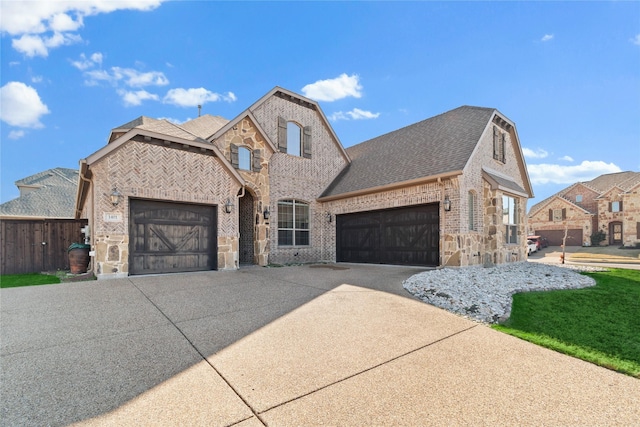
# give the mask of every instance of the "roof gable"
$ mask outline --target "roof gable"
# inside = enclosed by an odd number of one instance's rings
[[[491,108],[463,106],[439,115],[405,127],[348,148],[347,152],[353,161],[323,194],[322,197],[327,197],[408,182],[427,177],[434,177],[461,173],[475,149],[495,110]]]

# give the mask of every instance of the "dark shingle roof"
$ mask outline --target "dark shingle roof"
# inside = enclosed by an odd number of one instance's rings
[[[18,187],[24,186],[37,187],[21,195],[17,198],[6,202],[0,205],[0,216],[25,217],[68,218],[74,218],[75,200],[78,178],[78,170],[64,168],[53,168],[16,181]]]
[[[471,155],[495,110],[491,108],[463,106],[348,148],[347,152],[352,160],[351,164],[343,171],[325,191],[321,197],[326,197],[447,173],[463,169]]]

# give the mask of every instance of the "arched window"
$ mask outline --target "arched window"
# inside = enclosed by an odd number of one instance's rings
[[[251,150],[246,147],[238,147],[238,168],[244,170],[251,170]]]
[[[278,246],[305,246],[309,245],[309,204],[295,200],[282,200],[278,202]]]
[[[287,154],[298,156],[302,156],[301,155],[302,130],[300,126],[293,122],[289,121],[287,124]]]

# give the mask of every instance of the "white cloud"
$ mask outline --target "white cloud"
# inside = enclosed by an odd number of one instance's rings
[[[548,156],[548,152],[546,150],[538,148],[539,149],[534,150],[527,148],[523,148],[522,151],[523,151],[523,155],[527,158],[545,158]]]
[[[236,96],[231,91],[226,94],[220,94],[212,92],[201,87],[202,88],[189,88],[191,89],[178,88],[169,90],[163,100],[164,103],[171,104],[183,107],[194,107],[198,105],[202,105],[208,102],[214,102],[221,101],[232,102],[236,100]]]
[[[570,184],[578,182],[591,180],[601,175],[612,173],[621,172],[621,169],[616,165],[612,163],[606,163],[602,161],[583,161],[581,164],[573,166],[567,166],[552,164],[545,164],[529,165],[527,167],[532,184]]]
[[[80,56],[80,59],[76,61],[71,61],[71,64],[78,69],[82,71],[98,66],[102,64],[103,56],[100,52],[93,53],[88,59],[83,52]]]
[[[0,89],[0,105],[2,105],[0,112],[0,120],[12,126],[27,128],[39,128],[44,127],[40,121],[41,116],[50,113],[49,109],[41,100],[35,89],[21,82],[9,82]]]
[[[121,0],[117,1],[95,0],[71,1],[41,0],[33,1],[2,1],[2,11],[3,17],[0,21],[0,31],[14,37],[11,44],[14,48],[30,57],[37,56],[47,57],[49,49],[80,41],[81,37],[76,33],[84,24],[84,17],[121,10],[137,10],[146,11],[156,9],[164,0]]]
[[[551,40],[555,37],[554,36],[553,34],[545,34],[541,39],[542,42],[546,42]]]
[[[169,117],[158,117],[158,120],[166,120],[172,123],[180,125],[181,124],[191,120],[191,118],[187,118],[186,120],[182,120]]]
[[[117,90],[118,94],[120,95],[124,102],[125,106],[134,106],[141,105],[143,101],[148,100],[159,100],[159,96],[155,94],[150,93],[144,90],[133,91]]]
[[[350,120],[373,119],[379,117],[380,113],[374,113],[355,108],[353,110],[346,112],[339,111],[332,114],[329,118],[331,121],[344,120]]]
[[[110,71],[102,70],[91,70],[84,73],[86,84],[92,86],[96,85],[100,82],[104,81],[116,85],[121,82],[130,87],[159,86],[169,85],[169,81],[163,73],[158,71],[142,72],[130,68],[112,67]],[[81,61],[72,62],[72,65],[79,69],[83,67],[90,67],[91,63],[96,64],[102,60],[102,56],[94,54],[89,62],[81,55]]]
[[[32,83],[40,83],[44,80],[42,76],[33,76],[31,79]]]
[[[572,162],[575,160],[570,156],[566,155],[562,157],[558,160],[563,160],[568,162]]]
[[[302,93],[307,97],[316,100],[329,102],[348,97],[360,98],[362,95],[362,87],[359,82],[359,75],[354,75],[348,76],[345,72],[336,78],[316,81],[315,83],[306,85],[302,89]]]
[[[632,43],[636,45],[640,45],[640,34],[638,34],[633,38],[631,39]]]
[[[133,69],[116,67],[112,67],[113,79],[120,80],[124,79],[127,86],[134,87],[141,87],[153,85],[156,86],[162,86],[166,85],[170,82],[163,73],[155,71],[147,72],[140,72]]]
[[[25,134],[26,134],[24,130],[11,130],[8,135],[8,138],[11,139],[16,140],[21,138],[25,136]]]

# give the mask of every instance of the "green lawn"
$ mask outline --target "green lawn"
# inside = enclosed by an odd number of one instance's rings
[[[584,273],[596,279],[597,286],[581,289],[523,293],[514,295],[511,316],[503,325],[494,325],[496,329],[549,348],[640,378],[640,271],[621,269],[612,269],[608,272]]]
[[[26,286],[61,283],[60,278],[54,275],[48,275],[37,273],[26,273],[28,274],[0,275],[0,288],[6,288]]]

